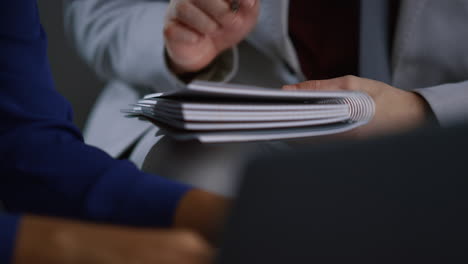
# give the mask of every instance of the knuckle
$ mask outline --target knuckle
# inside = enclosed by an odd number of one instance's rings
[[[324,84],[322,80],[315,80],[313,83],[312,85],[311,83],[312,89],[319,90],[324,90],[328,87],[325,85]]]
[[[343,89],[348,90],[353,90],[354,87],[356,82],[357,77],[352,75],[348,75],[343,77]]]
[[[318,86],[318,82],[314,80],[305,82],[299,84],[300,89],[310,90],[311,89],[315,89],[319,88]]]
[[[172,40],[177,39],[178,31],[179,33],[178,25],[174,23],[169,23],[171,24],[167,24],[163,29],[163,34],[165,38],[165,40]]]
[[[298,85],[299,89],[307,89],[310,85],[311,82],[304,82],[302,83],[301,83]]]
[[[184,16],[188,13],[190,12],[191,7],[191,3],[188,1],[181,1],[177,3],[175,7],[175,15],[180,18]]]
[[[316,80],[312,82],[311,85],[312,88],[317,90],[321,89],[321,82],[320,80]]]

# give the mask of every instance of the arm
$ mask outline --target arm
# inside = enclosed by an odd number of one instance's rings
[[[98,264],[135,263],[148,264],[152,263],[165,264],[170,263],[203,264],[212,262],[213,250],[205,241],[195,234],[185,231],[179,231],[148,229],[141,229],[101,225],[57,219],[32,216],[24,216],[19,225],[13,255],[8,262],[3,262],[1,258],[2,263],[27,264]]]
[[[309,81],[294,85],[285,86],[285,89],[322,90],[334,90],[357,91],[364,92],[370,95],[376,103],[376,112],[372,121],[368,124],[349,133],[346,133],[346,136],[366,138],[370,136],[381,135],[392,133],[397,133],[410,131],[431,124],[436,120],[443,126],[448,126],[455,125],[459,123],[468,122],[468,81],[463,82],[413,90],[411,92],[402,90],[380,82],[352,76],[346,76],[329,80]]]
[[[165,28],[168,9],[174,10],[174,4],[182,1],[172,1],[171,7],[167,1],[117,0],[113,1],[101,0],[67,0],[65,14],[67,31],[82,57],[105,79],[118,79],[134,85],[149,87],[158,91],[170,90],[184,85],[178,75],[181,71],[174,71],[166,53],[164,32],[171,34],[179,29],[178,26],[174,31],[170,24]],[[218,81],[227,81],[234,75],[237,70],[238,55],[235,48],[228,49],[237,43],[230,43],[230,47],[213,61],[211,56],[209,66],[205,65],[191,72],[198,72],[190,78]],[[204,43],[200,43],[200,48],[191,45],[187,48],[182,46],[183,51],[176,51],[179,55],[191,53],[193,49],[198,56],[208,46]],[[244,35],[243,31],[235,30]],[[171,42],[171,46],[178,45]],[[227,34],[218,34],[222,37]],[[228,35],[234,35],[232,31]],[[214,2],[223,0],[214,0]]]
[[[143,263],[212,263],[213,251],[205,241],[195,234],[183,231],[177,231],[125,228],[81,223],[56,219],[30,216],[26,216],[21,219],[17,216],[6,215],[0,214],[0,263],[28,264],[33,263],[37,264],[98,263],[104,264],[111,263],[115,264],[117,260],[126,263],[134,262]]]
[[[352,76],[347,76],[338,78],[326,80],[314,80],[292,85],[285,86],[284,89],[301,90],[342,91],[357,91],[366,93],[373,98],[375,105],[375,113],[373,119],[367,124],[345,133],[340,136],[365,139],[371,137],[397,133],[402,133],[407,132],[429,125],[433,119],[433,114],[427,102],[421,96],[414,92],[410,92],[399,89],[378,81]]]
[[[75,0],[66,0],[65,5],[65,25],[70,37],[77,48],[78,52],[93,69],[104,79],[119,79],[131,84],[149,87],[156,86],[161,89],[171,89],[178,86],[178,81],[170,72],[164,63],[164,46],[162,34],[166,9],[169,1],[117,0],[113,1],[101,0],[89,0],[85,1]]]
[[[15,1],[2,1],[0,5],[0,74],[0,126],[0,198],[9,210],[19,212],[53,215],[129,225],[152,226],[156,225],[167,226],[172,224],[175,215],[187,215],[183,210],[193,210],[194,206],[187,209],[183,198],[189,196],[208,196],[212,199],[223,201],[219,197],[194,190],[189,187],[155,176],[142,173],[129,162],[115,160],[98,150],[84,144],[80,134],[71,121],[71,110],[68,103],[54,88],[46,56],[46,39],[38,18],[36,3],[32,0],[19,0]],[[205,215],[202,220],[213,222],[210,215]],[[198,203],[195,208],[205,206]],[[187,219],[182,222],[192,222]]]
[[[65,5],[66,28],[79,53],[85,60],[98,74],[103,79],[119,79],[131,84],[150,88],[159,91],[175,89],[185,85],[170,68],[165,53],[163,32],[164,30],[166,11],[170,1],[154,1],[122,0],[113,1],[101,0],[89,0],[85,1],[73,0],[66,0]],[[212,67],[212,70],[203,73],[200,79],[219,79],[229,78],[235,68],[234,64],[237,53],[232,51],[226,53],[217,62],[217,67]],[[222,69],[220,74],[216,69]]]

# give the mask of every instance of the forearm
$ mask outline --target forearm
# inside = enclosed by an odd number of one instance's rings
[[[193,232],[158,229],[151,229],[131,228],[119,226],[99,225],[89,223],[58,219],[27,216],[22,220],[19,230],[13,260],[4,263],[23,264],[109,264],[132,263],[150,264],[199,263],[212,263],[213,251],[202,238]]]
[[[59,123],[50,123],[40,130],[33,125],[21,129],[17,128],[14,134],[3,134],[1,154],[5,154],[4,164],[9,164],[2,167],[2,183],[0,187],[3,199],[7,208],[16,212],[26,212],[44,215],[53,215],[85,219],[102,222],[110,222],[128,225],[151,226],[167,226],[171,224],[174,212],[181,198],[191,188],[156,176],[142,173],[130,162],[114,160],[102,151],[85,145],[71,134],[61,131],[50,130],[45,128],[63,125]]]
[[[66,27],[69,35],[81,55],[103,79],[120,79],[134,85],[149,87],[159,92],[178,88],[184,86],[185,76],[180,75],[178,71],[167,58],[163,34],[168,1],[137,1],[121,0],[117,1],[97,0],[82,1],[68,0],[66,4]],[[229,81],[237,71],[238,53],[235,48],[222,53],[207,69],[195,74],[189,74],[191,79],[195,79],[215,81]]]
[[[106,225],[99,225],[91,223],[77,222],[63,219],[32,216],[24,216],[20,224],[17,239],[15,246],[12,264],[78,264],[125,263],[124,257],[127,250],[134,246],[130,240],[140,233],[145,231],[135,229]],[[148,234],[154,230],[145,230]],[[140,243],[140,241],[133,241],[133,243]],[[156,251],[158,245],[154,245]],[[139,239],[145,240],[143,236]],[[131,259],[131,261],[136,261],[136,259]]]
[[[189,187],[154,176],[143,173],[127,162],[114,160],[100,150],[85,145],[78,130],[73,124],[71,118],[71,109],[67,101],[56,92],[48,66],[46,39],[38,17],[36,0],[2,1],[0,7],[0,28],[1,39],[0,44],[0,112],[0,157],[2,161],[0,168],[0,196],[8,209],[18,212],[30,212],[38,214],[54,215],[136,225],[159,225],[166,226],[172,223],[174,211],[181,197],[188,191]]]
[[[120,236],[115,242],[122,244],[131,243],[128,239],[140,233],[150,235],[143,230],[107,226],[88,223],[80,223],[72,221],[32,216],[25,216],[20,222],[16,218],[12,218],[7,221],[0,220],[2,227],[7,232],[2,232],[0,248],[0,260],[6,263],[12,263],[16,264],[31,263],[39,264],[88,263],[94,258],[104,260],[106,251],[110,252],[116,248],[111,237]],[[180,203],[174,223],[174,228],[196,232],[215,244],[218,239],[218,233],[224,222],[225,214],[228,208],[229,202],[223,198],[204,192],[195,190],[188,193]],[[163,243],[165,238],[161,236]]]
[[[64,261],[67,254],[61,246],[60,241],[60,231],[58,230],[66,229],[67,223],[62,221],[43,218],[39,217],[26,216],[21,220],[14,251],[14,256],[11,263],[16,264],[26,264],[30,263],[41,264],[54,264],[73,263]]]
[[[81,135],[71,121],[71,110],[67,102],[55,91],[47,61],[46,50],[46,39],[39,22],[36,2],[32,0],[0,2],[0,20],[6,24],[0,24],[0,34],[3,38],[0,44],[0,69],[4,71],[0,78],[0,155],[2,162],[0,169],[1,180],[0,189],[1,198],[9,210],[15,211],[77,218],[131,225],[150,226],[160,225],[165,226],[172,224],[176,208],[180,207],[177,213],[183,225],[207,230],[216,223],[215,216],[219,208],[209,194],[186,194],[191,188],[159,177],[142,173],[128,162],[115,160],[99,150],[85,145],[82,141]],[[207,208],[207,220],[195,217],[185,217],[198,208]],[[4,25],[19,25],[12,28]]]

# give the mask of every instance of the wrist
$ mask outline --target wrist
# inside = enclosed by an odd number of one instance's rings
[[[410,108],[410,112],[412,117],[411,119],[413,120],[414,124],[420,127],[421,126],[427,125],[429,123],[434,121],[434,115],[430,106],[428,102],[419,94],[414,92],[409,92],[410,96],[412,97],[411,102],[413,102],[409,104]]]
[[[196,76],[203,72],[203,70],[207,68],[207,67],[203,69],[199,70],[197,69],[193,69],[191,70],[185,67],[181,66],[177,64],[171,59],[166,50],[165,59],[166,59],[169,70],[181,80],[186,83],[188,83],[192,81],[192,80],[196,78]]]
[[[164,56],[168,66],[169,70],[180,78],[184,77],[185,76],[195,76],[197,73],[202,72],[206,69],[210,67],[211,63],[207,63],[201,64],[200,63],[188,65],[184,64],[178,63],[173,59],[168,49],[166,47],[165,52],[165,56]],[[213,61],[216,59],[215,57]]]

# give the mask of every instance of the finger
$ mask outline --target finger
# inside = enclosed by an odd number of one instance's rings
[[[285,90],[314,90],[318,91],[329,90],[341,90],[340,87],[339,83],[336,82],[331,80],[311,80],[313,81],[308,81],[292,85],[287,85],[282,88]]]
[[[288,90],[313,90],[328,91],[347,90],[351,90],[355,89],[355,85],[354,85],[356,77],[350,76],[341,77],[332,79],[324,80],[313,80],[291,85],[287,85],[282,88]]]
[[[189,1],[181,1],[176,5],[175,10],[175,18],[181,23],[197,31],[201,34],[210,34],[216,31],[219,27],[218,25],[212,18],[199,8]]]
[[[283,86],[283,89],[286,90],[319,90],[320,80],[311,80],[313,81],[308,81],[300,83],[288,85]]]
[[[192,0],[193,4],[203,11],[208,15],[216,22],[221,25],[223,21],[226,16],[231,16],[232,14],[229,3],[224,0]]]
[[[259,2],[259,0],[237,0],[239,4],[239,8],[238,12],[244,14],[250,13],[251,12],[257,8],[258,8]],[[230,4],[231,3],[235,0],[228,0]]]
[[[180,43],[180,42],[189,44],[193,44],[198,42],[201,38],[201,36],[196,32],[190,28],[174,20],[169,20],[171,21],[168,21],[164,30],[164,34],[167,42],[172,43]]]

